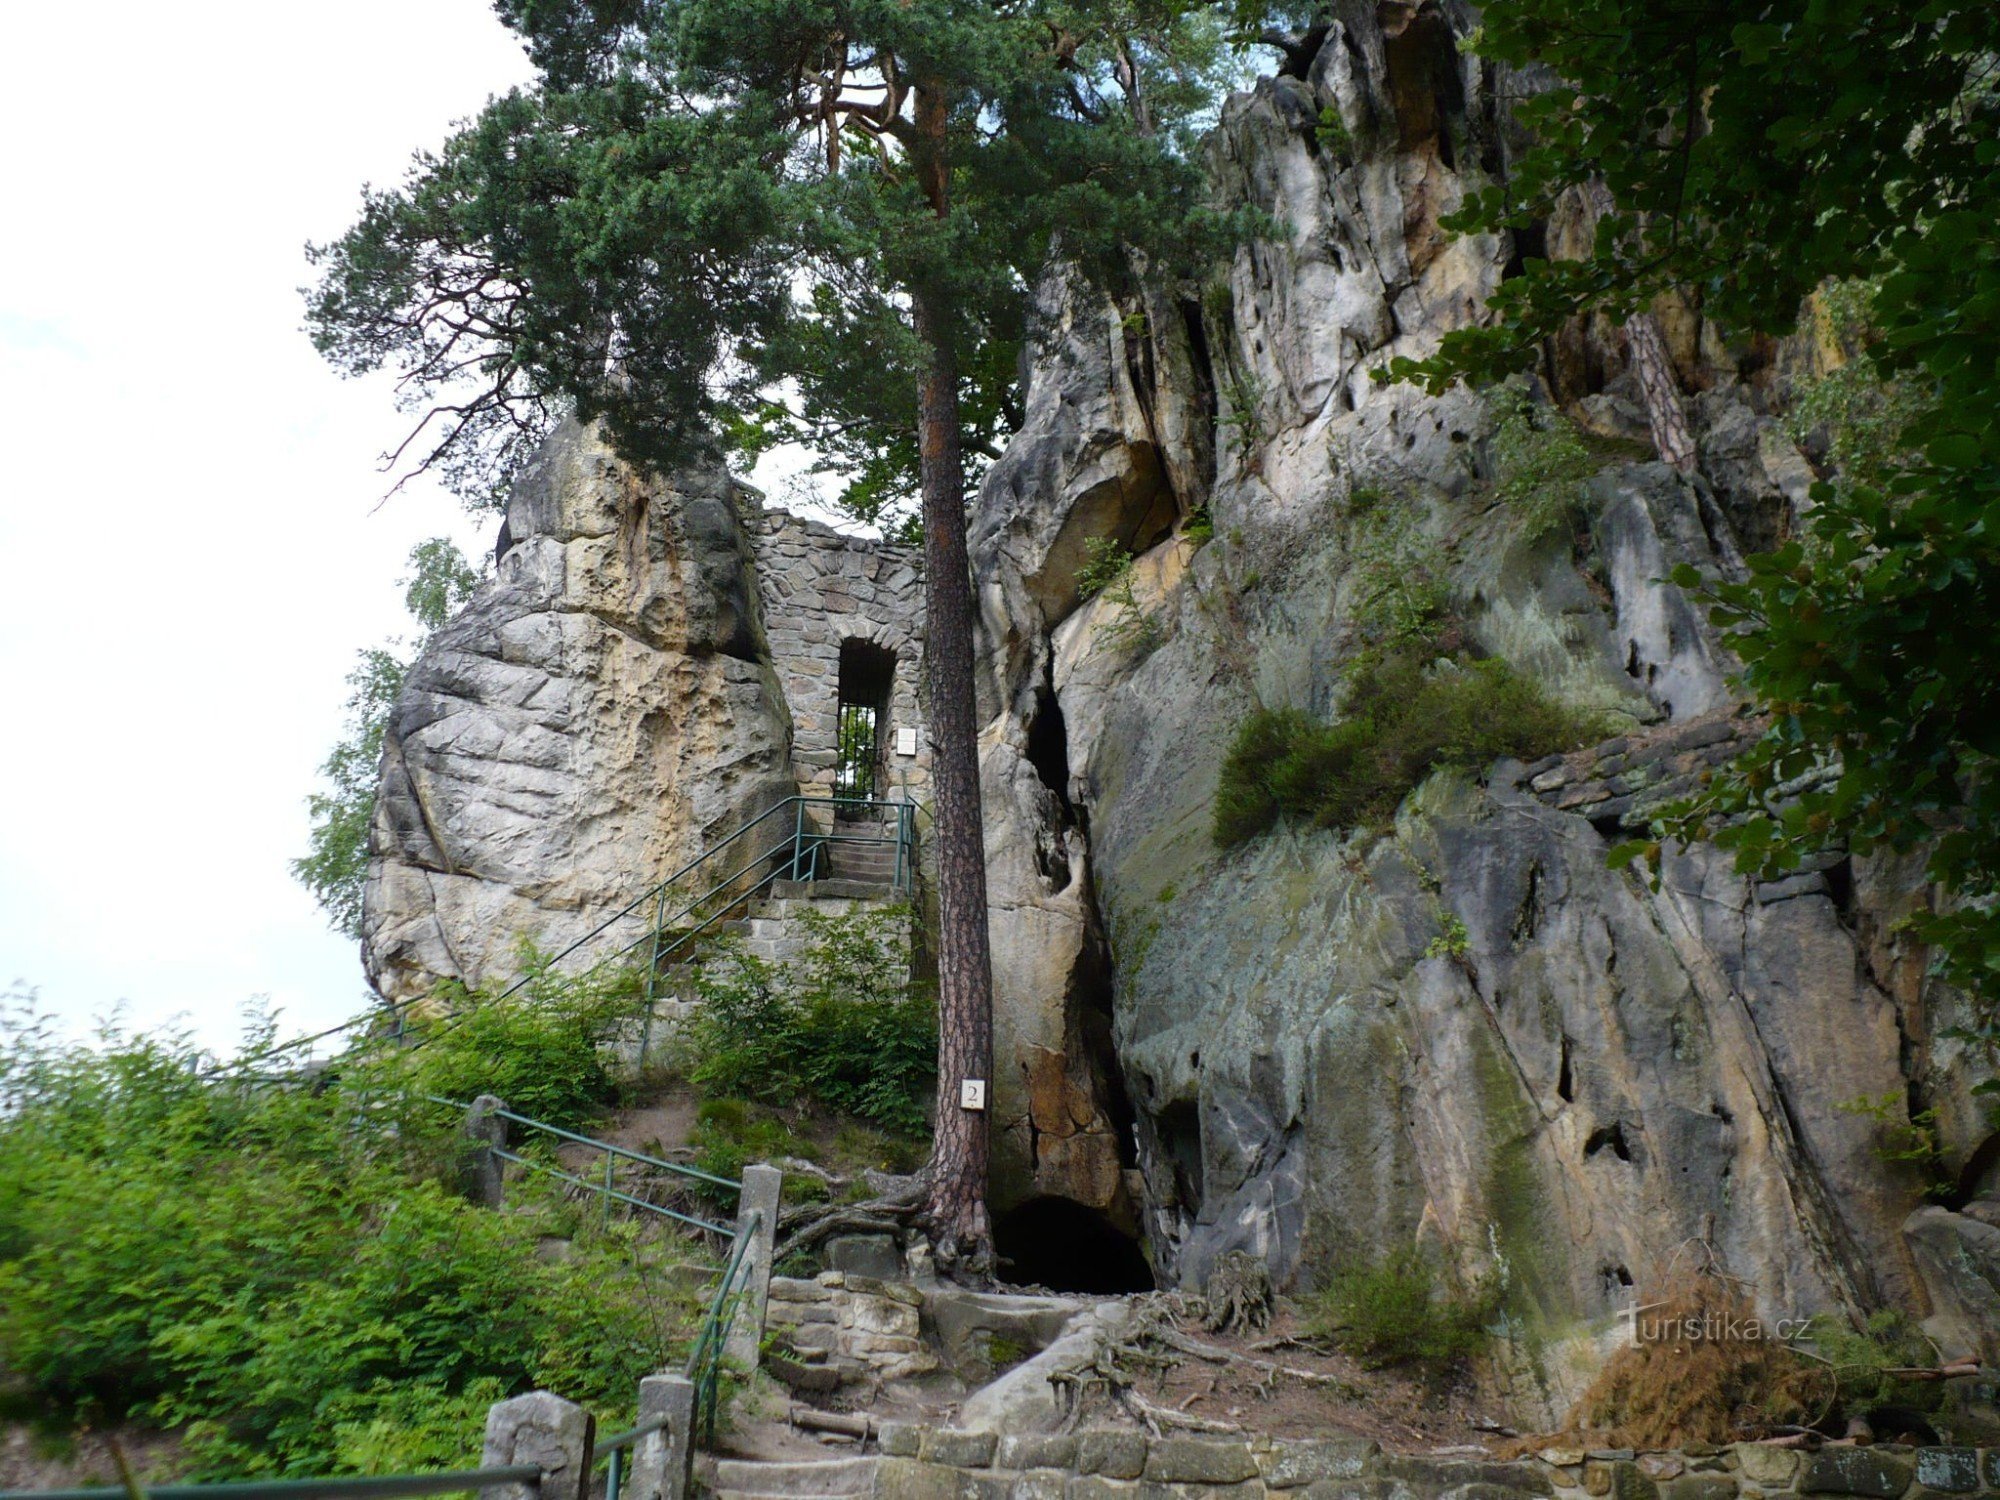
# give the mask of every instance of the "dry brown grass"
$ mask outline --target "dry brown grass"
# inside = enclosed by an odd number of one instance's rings
[[[1673,1320],[1704,1325],[1694,1334],[1643,1340],[1614,1354],[1571,1412],[1565,1437],[1588,1439],[1587,1446],[1662,1449],[1693,1443],[1724,1443],[1763,1435],[1776,1426],[1808,1425],[1823,1418],[1835,1403],[1836,1381],[1832,1368],[1770,1338],[1706,1336],[1731,1317],[1747,1325],[1755,1312],[1740,1283],[1710,1266],[1677,1275],[1661,1296],[1646,1306],[1642,1320],[1656,1329],[1666,1329]]]

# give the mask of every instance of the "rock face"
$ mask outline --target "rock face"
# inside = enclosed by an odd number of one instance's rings
[[[714,465],[658,479],[633,473],[592,433],[570,426],[554,436],[512,494],[497,572],[462,613],[434,635],[411,672],[388,735],[364,908],[363,959],[372,982],[390,1000],[426,994],[440,977],[487,984],[513,975],[524,936],[548,953],[566,946],[731,831],[789,795],[830,790],[842,643],[852,638],[876,648],[896,664],[882,728],[889,744],[897,727],[921,730],[913,689],[921,641],[920,586],[906,550],[877,546],[761,507],[755,494]],[[897,759],[904,784],[922,786],[929,753],[918,732],[918,754]],[[589,951],[610,950],[639,936],[638,917],[617,925]]]
[[[1221,1253],[1248,1249],[1294,1289],[1413,1243],[1502,1288],[1516,1331],[1506,1378],[1526,1420],[1559,1416],[1620,1331],[1618,1316],[1703,1244],[1751,1281],[1767,1316],[1902,1305],[1957,1341],[1988,1280],[1964,1269],[1981,1226],[1913,1219],[1923,1182],[1883,1158],[1883,1130],[1935,1104],[1954,1171],[1980,1146],[1969,1063],[1944,1037],[1956,998],[1925,981],[1888,927],[1924,894],[1909,872],[1836,860],[1781,883],[1749,885],[1708,847],[1669,854],[1658,890],[1605,858],[1664,791],[1688,786],[1741,739],[1729,656],[1697,605],[1664,579],[1682,561],[1723,576],[1790,526],[1804,464],[1768,415],[1769,394],[1690,312],[1668,328],[1713,472],[1691,483],[1635,451],[1616,414],[1637,406],[1615,330],[1583,331],[1558,372],[1607,440],[1595,475],[1554,519],[1498,502],[1494,415],[1482,397],[1374,384],[1371,371],[1470,319],[1504,272],[1512,246],[1439,233],[1473,163],[1505,157],[1491,80],[1454,48],[1458,6],[1344,6],[1309,63],[1230,102],[1211,150],[1223,197],[1265,209],[1286,233],[1238,251],[1224,300],[1115,304],[1071,286],[1045,287],[1024,428],[984,486],[972,531],[984,626],[985,784],[999,1006],[995,1119],[1009,1194],[1056,1193],[1141,1219],[1161,1279],[1197,1286]],[[1623,731],[1579,758],[1431,778],[1381,831],[1283,829],[1226,851],[1209,834],[1220,765],[1239,722],[1259,707],[1337,716],[1349,663],[1383,628],[1384,601],[1417,578],[1438,590],[1473,644]],[[1124,597],[1076,595],[1084,538],[1104,535],[1138,553]]]
[[[1988,1217],[1920,1206],[1927,1182],[1884,1156],[1885,1134],[1930,1108],[1961,1199],[2000,1189],[1975,1060],[1951,1036],[1962,1007],[1894,928],[1927,894],[1908,865],[1840,857],[1768,885],[1744,881],[1712,847],[1669,851],[1656,887],[1606,854],[1757,729],[1736,703],[1727,646],[1668,576],[1683,561],[1720,576],[1791,528],[1811,472],[1770,414],[1799,351],[1734,349],[1689,306],[1661,309],[1704,461],[1694,480],[1651,461],[1619,331],[1592,323],[1558,339],[1540,384],[1594,435],[1594,475],[1533,502],[1509,501],[1490,399],[1380,384],[1373,372],[1477,316],[1518,247],[1444,235],[1438,220],[1510,153],[1500,80],[1457,48],[1472,9],[1454,0],[1341,1],[1314,46],[1226,108],[1210,149],[1216,191],[1278,224],[1203,295],[1105,295],[1057,277],[1037,290],[1024,425],[985,480],[970,526],[981,621],[982,764],[996,977],[995,1209],[1062,1197],[1143,1239],[1161,1281],[1199,1285],[1220,1255],[1248,1250],[1289,1290],[1414,1244],[1501,1291],[1512,1335],[1502,1373],[1524,1425],[1556,1419],[1621,1332],[1618,1316],[1705,1246],[1748,1281],[1768,1318],[1896,1305],[1926,1317],[1946,1354],[1986,1350],[2000,1259]],[[499,577],[425,651],[398,712],[385,762],[363,951],[385,995],[504,970],[518,932],[557,945],[778,797],[827,784],[843,641],[875,647],[891,728],[917,726],[917,572],[909,554],[766,513],[717,470],[642,481],[580,431],[556,439],[514,499]],[[1239,724],[1259,708],[1339,716],[1356,656],[1393,633],[1413,601],[1604,729],[1602,741],[1536,762],[1433,775],[1378,829],[1283,827],[1225,850],[1210,835],[1220,769]],[[1086,599],[1077,576],[1098,537],[1135,554],[1125,580]],[[920,794],[928,761],[920,751],[888,772]]]

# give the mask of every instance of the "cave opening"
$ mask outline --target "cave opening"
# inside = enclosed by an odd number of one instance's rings
[[[1057,797],[1066,824],[1074,825],[1077,817],[1069,795],[1070,777],[1066,722],[1057,696],[1049,685],[1045,684],[1037,689],[1035,710],[1027,728],[1026,756],[1041,782]]]
[[[1136,1237],[1119,1228],[1105,1214],[1068,1198],[1044,1196],[1030,1199],[1000,1217],[994,1228],[995,1250],[1007,1279],[1017,1285],[1041,1285],[1059,1293],[1119,1294],[1154,1290],[1156,1280]]]

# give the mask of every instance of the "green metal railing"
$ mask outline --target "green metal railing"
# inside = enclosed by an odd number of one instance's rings
[[[783,800],[656,884],[559,952],[535,972],[518,978],[496,998],[507,998],[651,903],[655,909],[647,932],[591,965],[586,974],[652,943],[645,988],[645,1026],[639,1055],[642,1064],[650,1045],[651,1012],[663,970],[732,911],[782,879],[822,879],[823,855],[835,844],[894,846],[892,890],[910,892],[916,877],[917,804],[852,798],[794,796]],[[377,1007],[334,1026],[215,1065],[205,1076],[239,1075],[250,1065],[289,1054],[344,1034],[394,1021],[396,1037],[402,1038],[410,1010],[432,1000],[426,995]],[[721,856],[739,847],[750,833],[768,823],[771,828],[742,864],[671,914],[667,910],[676,886],[698,874],[711,878]],[[875,832],[840,832],[843,819],[852,826],[877,818]],[[768,835],[781,830],[786,811],[792,813],[792,832],[773,844]],[[815,809],[830,809],[829,828],[822,833]],[[764,872],[747,886],[742,883],[762,866]],[[692,917],[695,925],[682,930],[674,925]],[[703,915],[699,908],[712,902],[720,903]]]
[[[604,1152],[606,1174],[600,1183],[500,1147],[488,1147],[496,1157],[601,1195],[607,1217],[613,1201],[734,1240],[724,1269],[691,1349],[685,1371],[695,1388],[695,1432],[700,1442],[713,1442],[717,1422],[723,1354],[741,1302],[742,1284],[752,1268],[747,1252],[763,1228],[762,1213],[755,1209],[733,1226],[687,1214],[618,1190],[612,1173],[620,1158],[740,1194],[742,1183],[625,1148],[526,1117],[503,1107],[491,1111],[492,1116],[560,1140]],[[601,1444],[600,1451],[616,1453],[659,1425],[656,1421]],[[609,1473],[607,1500],[616,1500],[621,1467],[616,1461]],[[432,1104],[467,1111],[471,1106],[439,1096],[423,1095]]]
[[[688,1359],[685,1372],[695,1387],[694,1425],[697,1442],[713,1443],[717,1420],[723,1355],[740,1303],[739,1273],[747,1274],[750,1268],[746,1252],[761,1227],[761,1213],[753,1209],[744,1224]]]
[[[625,1453],[643,1437],[666,1427],[671,1419],[665,1414],[644,1420],[630,1430],[600,1441],[594,1449],[592,1468],[600,1458],[608,1459],[605,1500],[619,1500],[625,1471]]]
[[[737,1235],[737,1227],[685,1213],[620,1190],[615,1183],[615,1165],[621,1160],[740,1194],[742,1183],[541,1122],[502,1107],[492,1111],[492,1116],[557,1140],[593,1149],[604,1154],[603,1181],[587,1179],[548,1163],[496,1146],[488,1148],[496,1158],[598,1194],[603,1202],[607,1219],[613,1202],[728,1238]],[[421,1098],[440,1107],[466,1111],[472,1106],[446,1097],[426,1094]]]

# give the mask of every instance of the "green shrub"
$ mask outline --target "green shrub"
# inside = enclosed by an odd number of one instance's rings
[[[513,1111],[565,1129],[579,1129],[618,1098],[618,1088],[606,1065],[603,1047],[642,1010],[641,975],[628,967],[577,975],[551,973],[532,951],[523,955],[531,978],[517,993],[502,999],[449,982],[439,988],[440,1014],[412,1014],[408,1026],[419,1044],[393,1058],[411,1091],[466,1101],[486,1092],[499,1097]]]
[[[318,1473],[459,1459],[475,1450],[482,1409],[495,1395],[546,1386],[607,1414],[628,1409],[638,1380],[686,1345],[695,1295],[654,1279],[631,1229],[621,1224],[586,1236],[558,1263],[537,1254],[549,1222],[527,1205],[496,1215],[451,1192],[457,1119],[404,1093],[407,1061],[360,1050],[304,1088],[218,1079],[186,1037],[105,1035],[93,1049],[55,1044],[30,1012],[0,1016],[0,1362],[49,1417],[183,1425],[198,1474]]]
[[[1412,1363],[1444,1367],[1464,1360],[1483,1348],[1497,1299],[1484,1287],[1468,1295],[1452,1287],[1433,1259],[1414,1249],[1394,1254],[1375,1266],[1338,1271],[1308,1310],[1308,1329],[1360,1358],[1383,1365]]]
[[[1807,1338],[1819,1355],[1832,1366],[1841,1402],[1852,1407],[1892,1404],[1935,1412],[1943,1404],[1944,1392],[1941,1383],[1901,1380],[1891,1370],[1933,1367],[1938,1361],[1937,1350],[1904,1314],[1892,1309],[1872,1313],[1859,1330],[1827,1314],[1813,1319]]]
[[[1583,483],[1602,466],[1567,419],[1552,408],[1537,405],[1518,389],[1508,389],[1498,397],[1499,419],[1492,443],[1498,472],[1496,494],[1522,517],[1522,534],[1531,540],[1574,524],[1583,503]]]
[[[1387,816],[1426,775],[1442,766],[1477,766],[1504,754],[1529,759],[1588,740],[1601,726],[1548,698],[1537,686],[1497,660],[1424,665],[1420,649],[1406,648],[1357,660],[1340,718],[1326,725],[1297,710],[1259,710],[1241,725],[1224,762],[1214,807],[1213,834],[1224,847],[1262,833],[1286,815],[1331,827],[1350,827]]]
[[[764,1101],[812,1101],[898,1131],[922,1131],[928,1124],[927,1098],[934,1082],[937,1024],[934,998],[908,979],[906,953],[895,932],[910,919],[905,909],[837,917],[805,913],[810,939],[797,961],[776,966],[739,951],[727,953],[698,980],[701,1001],[687,1035],[690,1081],[716,1092]]]
[[[1129,548],[1109,537],[1095,536],[1085,540],[1086,556],[1084,564],[1076,571],[1075,582],[1080,598],[1086,600],[1115,587],[1128,579],[1133,565],[1133,557]]]

